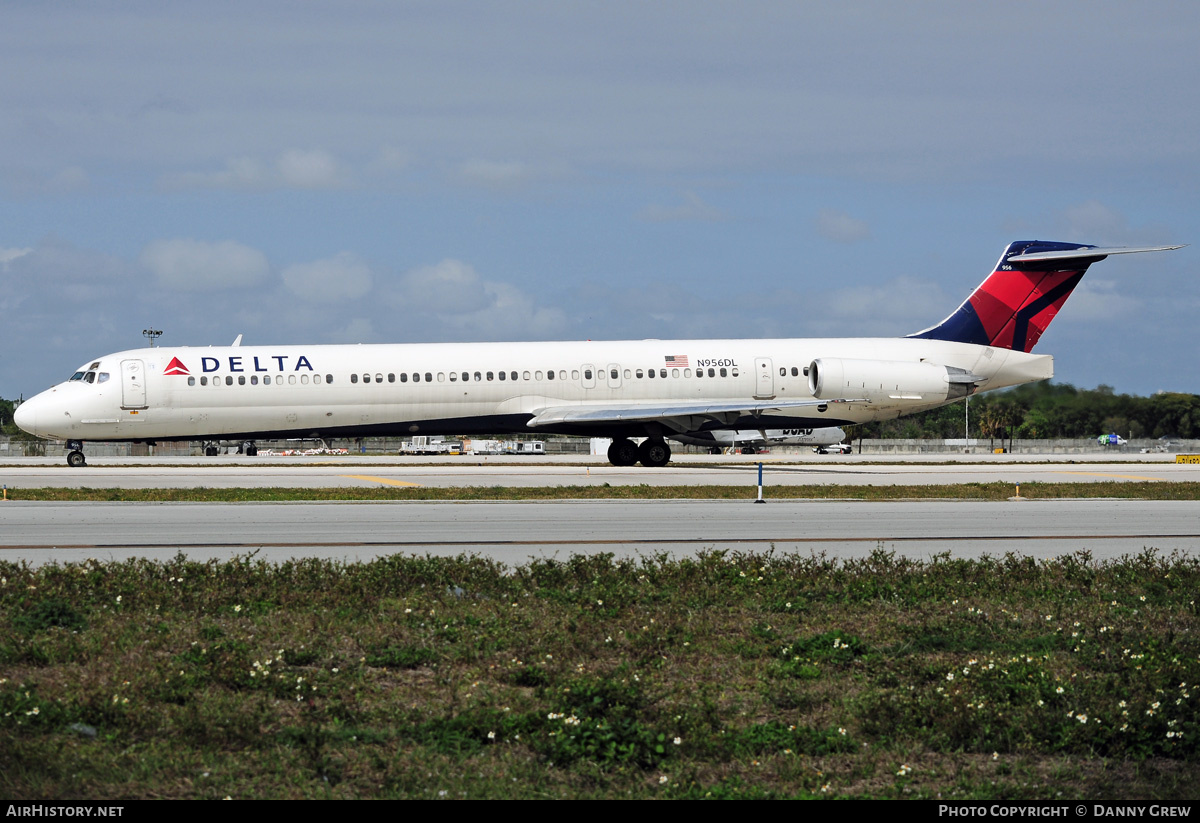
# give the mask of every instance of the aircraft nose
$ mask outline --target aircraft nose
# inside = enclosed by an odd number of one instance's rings
[[[30,434],[36,434],[36,423],[38,416],[36,408],[37,404],[31,401],[24,402],[15,409],[14,416],[14,421],[19,428]]]

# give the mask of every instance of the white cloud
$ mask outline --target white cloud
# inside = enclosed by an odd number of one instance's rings
[[[280,180],[285,187],[312,189],[336,188],[345,184],[346,180],[340,165],[332,155],[325,151],[292,149],[283,153],[277,163]]]
[[[26,255],[30,254],[33,250],[32,248],[12,248],[10,249],[0,248],[0,269],[7,270],[10,262]]]
[[[637,215],[638,219],[648,222],[696,221],[703,222],[713,222],[725,219],[725,214],[720,210],[706,202],[695,193],[689,191],[684,194],[684,203],[674,206],[664,206],[656,203],[648,206]]]
[[[519,161],[473,160],[469,160],[458,167],[458,178],[465,184],[500,191],[509,190],[527,185],[539,176],[533,167]]]
[[[289,149],[281,153],[272,164],[253,157],[239,157],[228,160],[222,170],[206,172],[186,172],[169,176],[163,181],[168,188],[195,188],[249,190],[298,189],[335,189],[348,185],[351,177],[348,171],[331,153],[320,150]]]
[[[315,303],[332,302],[341,302],[363,298],[373,287],[373,277],[369,266],[351,252],[342,252],[334,257],[301,264],[294,264],[282,270],[282,278],[287,288],[301,298]]]
[[[936,283],[905,277],[900,277],[878,285],[867,285],[836,290],[822,301],[826,312],[831,318],[852,322],[854,334],[862,333],[878,335],[914,332],[940,321],[955,304]]]
[[[265,281],[270,273],[270,266],[266,257],[262,252],[232,241],[209,243],[187,238],[154,241],[147,245],[139,257],[141,264],[155,274],[161,286],[188,291],[204,291],[253,287]]]
[[[1085,276],[1078,287],[1073,291],[1061,313],[1067,323],[1081,322],[1088,323],[1092,321],[1127,317],[1140,310],[1142,303],[1137,299],[1118,294],[1116,281],[1095,279]]]
[[[830,208],[825,208],[819,214],[817,220],[817,230],[824,237],[836,242],[849,244],[866,239],[870,236],[870,228],[866,222],[855,218],[842,211]]]
[[[406,310],[435,316],[442,325],[456,330],[456,335],[480,339],[533,338],[562,333],[566,326],[566,314],[558,308],[538,306],[533,298],[512,284],[483,280],[471,265],[448,258],[433,266],[420,267],[409,272],[401,279],[397,302]]]
[[[470,312],[488,306],[490,301],[485,284],[471,265],[455,259],[446,259],[435,265],[416,268],[405,274],[401,281],[401,301],[410,306],[444,314]]]

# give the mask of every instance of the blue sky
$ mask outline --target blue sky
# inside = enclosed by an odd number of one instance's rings
[[[899,335],[940,321],[983,279],[1009,240],[1042,239],[1117,245],[1195,243],[1200,234],[1199,5],[1183,3],[686,3],[212,2],[201,4],[8,2],[0,10],[0,397],[31,396],[99,354],[142,346],[144,327],[162,328],[164,344],[287,343]],[[1112,258],[1095,266],[1035,350],[1056,355],[1057,380],[1088,387],[1107,382],[1121,392],[1199,391],[1194,325],[1200,312],[1194,247],[1165,254]]]

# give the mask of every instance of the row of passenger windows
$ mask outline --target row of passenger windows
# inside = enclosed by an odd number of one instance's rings
[[[568,370],[550,370],[496,372],[437,372],[437,382],[459,382],[476,382],[532,380],[568,380]],[[667,379],[669,370],[671,378],[693,378],[693,369],[617,369],[608,369],[609,380],[617,380],[623,375],[624,379]],[[397,383],[408,383],[434,382],[434,373],[395,373],[361,374],[361,383]],[[222,378],[225,386],[240,385],[260,385],[260,377],[256,375],[212,376],[211,385],[216,386],[222,385]],[[333,375],[308,374],[286,375],[288,385],[334,383]],[[738,376],[738,368],[711,367],[706,370],[697,367],[694,374],[696,378]],[[589,382],[596,378],[604,379],[605,370],[582,369],[583,380]],[[209,376],[188,376],[188,386],[210,385]],[[581,369],[570,371],[570,380],[580,381]],[[274,385],[284,385],[285,375],[274,375]],[[261,385],[272,385],[272,375],[261,376]],[[350,374],[350,383],[357,384],[360,380],[360,374]]]
[[[795,377],[799,376],[802,372],[805,377],[807,377],[809,373],[809,368],[805,366],[802,370],[798,367],[792,366],[790,369],[791,376]],[[787,376],[788,370],[786,367],[779,367],[779,375],[782,377]]]
[[[287,383],[291,385],[301,384],[306,385],[310,383],[316,384],[327,383],[333,383],[333,376],[316,374],[311,375],[305,374],[297,375],[293,374],[287,376]],[[236,379],[237,385],[260,385],[260,379],[258,375],[237,375]],[[267,386],[272,385],[272,377],[268,375],[261,378],[261,385]],[[214,375],[211,379],[211,386],[217,386],[222,385],[222,378]],[[234,376],[224,376],[224,385],[231,386],[236,382]],[[283,385],[285,380],[283,375],[275,375],[274,380],[274,385]],[[208,386],[210,377],[202,376],[198,378],[200,386]],[[193,376],[188,376],[188,386],[197,386],[197,378]]]

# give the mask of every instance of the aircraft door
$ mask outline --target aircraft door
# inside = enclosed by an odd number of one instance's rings
[[[136,359],[121,361],[122,387],[122,408],[131,409],[147,408],[146,393],[145,368],[142,360]]]
[[[590,389],[594,388],[596,384],[595,373],[595,367],[591,364],[582,364],[581,369],[582,388],[586,389]]]
[[[755,358],[756,380],[755,397],[761,399],[767,399],[775,397],[772,358]]]
[[[621,369],[619,364],[609,364],[606,371],[606,377],[609,388],[618,389],[621,387]]]

